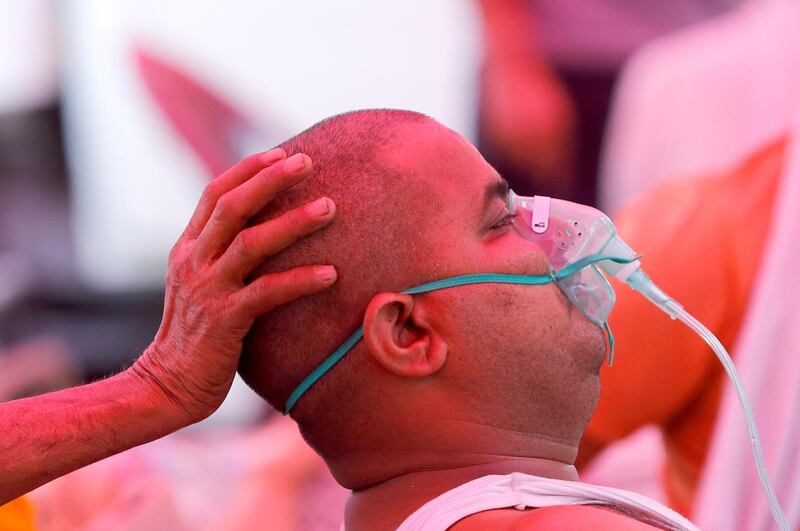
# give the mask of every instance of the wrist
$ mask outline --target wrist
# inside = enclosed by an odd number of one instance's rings
[[[165,421],[169,426],[169,431],[174,431],[195,423],[207,417],[212,411],[206,413],[199,408],[189,407],[186,403],[175,391],[180,384],[179,379],[153,362],[152,357],[149,352],[153,347],[152,345],[133,365],[120,374],[129,384],[132,392],[140,399],[145,407],[150,407],[154,413]]]

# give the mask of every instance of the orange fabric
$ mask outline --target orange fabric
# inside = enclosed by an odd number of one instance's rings
[[[670,183],[637,200],[622,212],[616,223],[625,240],[643,256],[643,267],[657,284],[714,332],[730,352],[739,331],[771,221],[773,201],[780,178],[786,142],[785,138],[756,153],[732,174]],[[724,370],[709,347],[683,324],[670,319],[633,290],[617,284],[617,303],[609,321],[616,340],[615,365],[601,371],[602,390],[598,408],[586,431],[581,458],[649,423],[661,427],[667,453],[665,480],[670,506],[688,516],[711,437],[725,379]]]
[[[24,497],[20,497],[10,502],[0,506],[0,531],[32,531],[35,529],[33,508],[28,499]]]

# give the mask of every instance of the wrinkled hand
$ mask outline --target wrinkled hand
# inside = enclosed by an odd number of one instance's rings
[[[556,184],[560,179],[569,178],[574,140],[575,120],[572,101],[561,83],[549,67],[543,63],[534,64],[526,60],[495,60],[487,61],[482,80],[481,120],[486,142],[492,151],[518,168],[533,170],[539,178],[549,184]]]
[[[283,272],[264,275],[246,284],[247,275],[266,257],[278,253],[299,239],[325,226],[333,218],[335,207],[330,199],[322,198],[251,227],[245,228],[248,221],[278,194],[298,183],[309,174],[312,164],[308,156],[299,153],[287,159],[283,150],[277,149],[244,159],[207,186],[187,227],[170,253],[163,320],[154,341],[129,370],[163,396],[165,403],[177,409],[188,424],[205,418],[218,408],[229,390],[236,371],[244,338],[257,316],[301,296],[322,290],[336,282],[336,271],[332,266],[310,265]]]

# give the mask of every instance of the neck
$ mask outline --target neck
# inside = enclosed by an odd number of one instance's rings
[[[446,430],[449,447],[432,444],[438,438],[433,434],[427,433],[426,450],[407,451],[357,452],[330,464],[332,469],[359,470],[358,476],[365,478],[372,476],[373,480],[355,486],[345,511],[345,522],[347,531],[394,529],[406,518],[425,503],[445,492],[471,480],[487,475],[521,472],[542,477],[578,481],[578,476],[573,463],[577,446],[567,441],[479,426],[470,425],[470,434],[466,434],[463,426]],[[375,469],[383,469],[383,474],[375,474]],[[454,432],[460,432],[458,436],[454,437]],[[358,463],[367,465],[359,467]]]

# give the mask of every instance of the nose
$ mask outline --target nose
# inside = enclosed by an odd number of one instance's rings
[[[533,276],[545,275],[549,275],[552,270],[551,266],[548,262],[545,252],[535,243],[518,234],[517,233],[515,245],[517,246],[518,252],[515,257],[514,272],[518,274]]]

